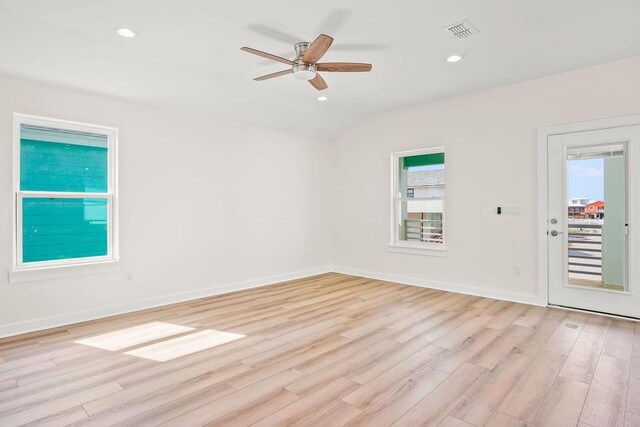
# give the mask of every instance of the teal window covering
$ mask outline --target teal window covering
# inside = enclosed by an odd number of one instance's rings
[[[23,250],[23,263],[98,256],[105,256],[108,252],[108,232],[107,228],[108,212],[106,199],[92,199],[60,198],[56,199],[42,198],[23,198],[22,206]]]
[[[407,169],[413,167],[427,166],[445,164],[445,153],[431,153],[433,154],[428,154],[412,156],[402,157],[402,168]]]
[[[28,127],[22,124],[21,130],[20,151],[20,190],[25,191],[91,192],[104,193],[108,192],[108,140],[106,135],[82,134],[52,129]]]
[[[51,197],[22,195],[22,263],[104,256],[108,255],[109,223],[109,200],[105,197],[70,198],[67,193],[103,193],[107,195],[109,190],[108,135],[103,135],[27,125],[22,124],[20,130],[20,192],[51,192]]]

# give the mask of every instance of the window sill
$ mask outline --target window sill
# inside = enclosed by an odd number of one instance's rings
[[[14,269],[9,271],[9,283],[17,283],[41,280],[53,279],[92,274],[96,274],[113,272],[121,270],[121,264],[120,260],[110,260],[81,264],[76,264],[56,266],[51,266],[32,268],[26,268]]]
[[[423,246],[405,245],[394,243],[396,244],[390,244],[388,248],[389,252],[421,255],[430,256],[443,257],[447,257],[447,251],[446,247],[435,247],[429,246],[427,247]]]

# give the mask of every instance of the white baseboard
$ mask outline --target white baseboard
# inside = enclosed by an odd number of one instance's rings
[[[282,282],[299,279],[316,275],[332,272],[332,268],[329,266],[312,269],[230,284],[222,287],[208,288],[122,304],[115,305],[108,307],[75,312],[62,315],[54,316],[0,326],[0,338],[18,335],[72,324],[136,311],[158,307],[176,303],[248,289],[260,287]]]
[[[128,303],[115,305],[108,307],[70,313],[0,326],[0,338],[18,335],[102,318],[207,297],[289,281],[326,273],[333,272],[357,276],[446,291],[540,306],[547,306],[546,302],[540,302],[538,296],[505,292],[429,280],[401,276],[390,274],[337,266],[326,266],[313,269],[236,283],[214,288],[208,288]]]
[[[363,270],[346,267],[334,266],[333,272],[357,276],[398,283],[464,294],[527,304],[539,306],[547,306],[547,303],[540,300],[537,296],[485,289],[443,282],[407,277],[384,273]]]

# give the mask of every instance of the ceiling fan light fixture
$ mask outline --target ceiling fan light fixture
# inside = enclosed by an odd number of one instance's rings
[[[463,56],[459,54],[452,54],[447,57],[446,61],[450,63],[455,63],[460,61],[461,59],[462,61]]]
[[[310,80],[316,77],[316,67],[312,64],[301,63],[299,64],[295,64],[292,69],[294,77],[301,80]]]
[[[324,102],[328,100],[328,97],[324,96],[321,96],[317,97],[317,100],[321,102]]]
[[[315,71],[305,70],[299,70],[301,71],[294,72],[294,76],[298,79],[303,80],[307,80],[307,81],[312,79],[316,76],[316,72]]]

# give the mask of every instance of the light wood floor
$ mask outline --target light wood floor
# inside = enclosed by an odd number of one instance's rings
[[[640,328],[634,322],[550,308],[542,308],[336,274],[327,275],[169,306],[8,339],[0,340],[0,425],[4,427],[34,423],[45,425],[89,424],[104,425],[273,425],[466,426],[640,426]]]

